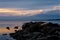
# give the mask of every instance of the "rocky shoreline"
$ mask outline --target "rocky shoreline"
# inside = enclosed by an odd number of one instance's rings
[[[41,22],[28,22],[30,23],[26,23],[22,25],[22,30],[15,30],[15,33],[10,33],[9,35],[15,39],[18,40],[60,40],[60,25],[58,24],[51,23]]]

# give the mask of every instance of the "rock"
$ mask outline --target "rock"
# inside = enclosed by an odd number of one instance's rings
[[[14,33],[10,33],[10,36],[17,40],[56,40],[54,39],[59,40],[60,40],[60,25],[51,23],[41,22],[29,22],[31,23],[26,23],[22,26],[22,30],[19,30]]]

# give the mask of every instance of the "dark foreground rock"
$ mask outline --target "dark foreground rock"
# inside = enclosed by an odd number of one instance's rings
[[[14,33],[10,33],[10,36],[17,40],[60,40],[60,25],[51,23],[39,22],[29,22],[31,23],[26,23],[23,25],[22,26],[22,30],[19,30]]]

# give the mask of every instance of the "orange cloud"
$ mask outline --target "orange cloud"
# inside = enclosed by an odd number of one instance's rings
[[[1,13],[14,16],[23,16],[28,15],[26,16],[31,15],[29,16],[39,14],[42,12],[44,11],[42,10],[23,10],[11,9],[4,8],[0,8],[0,15]]]
[[[43,9],[31,10],[21,10],[23,9],[19,10],[15,8],[0,8],[0,16],[30,16],[40,14],[43,12],[45,12],[55,10],[60,10],[60,6],[55,6],[52,8],[47,9]]]

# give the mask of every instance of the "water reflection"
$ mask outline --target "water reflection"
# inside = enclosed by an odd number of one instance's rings
[[[20,30],[22,25],[25,24],[23,23],[29,22],[31,21],[0,21],[0,34],[7,33],[14,32],[15,29],[13,28],[16,26],[21,27],[19,28]],[[56,23],[60,24],[60,21],[43,21],[45,22],[49,22]],[[6,27],[10,27],[10,30],[7,30]],[[33,22],[35,22],[34,20]],[[37,22],[38,22],[38,21],[37,20]]]

